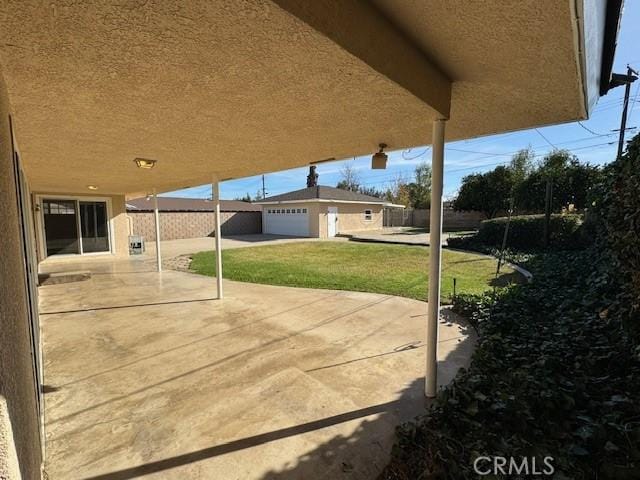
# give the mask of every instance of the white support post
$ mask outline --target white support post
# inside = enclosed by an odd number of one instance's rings
[[[441,268],[442,206],[444,161],[444,136],[446,119],[437,119],[433,122],[432,145],[432,176],[430,214],[429,245],[430,245],[429,264],[428,318],[427,317],[425,394],[429,398],[435,397],[437,392],[437,352],[440,299]]]
[[[212,196],[214,201],[215,213],[215,251],[217,292],[217,299],[223,299],[222,269],[222,255],[221,236],[220,205],[219,184],[216,177],[214,177],[212,183]]]
[[[157,194],[155,187],[153,191],[154,203],[154,216],[155,222],[156,244],[156,251],[157,269],[158,273],[162,271],[162,262],[160,242],[160,224]]]

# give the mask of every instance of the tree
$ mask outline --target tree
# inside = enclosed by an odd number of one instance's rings
[[[341,169],[340,173],[341,179],[336,186],[337,188],[352,191],[359,191],[360,185],[360,181],[357,172],[354,167],[350,164],[345,164]]]
[[[430,206],[431,182],[431,169],[430,165],[424,162],[417,165],[414,172],[415,176],[414,182],[411,182],[408,186],[410,201],[411,206],[416,209],[428,209]]]
[[[262,189],[258,189],[256,193],[253,201],[259,201],[264,199],[263,193]],[[251,201],[250,199],[249,201]]]
[[[247,202],[249,203],[252,202],[252,199],[248,192],[242,197],[237,197],[233,200]]]
[[[517,187],[516,194],[517,204],[522,208],[530,212],[544,212],[546,184],[549,179],[553,184],[552,206],[552,211],[558,212],[572,204],[577,209],[585,209],[588,205],[588,199],[591,189],[602,180],[602,172],[599,167],[580,163],[576,156],[565,150],[554,150],[547,155],[536,169]]]
[[[384,194],[384,198],[388,201],[395,204],[403,205],[406,207],[410,206],[410,202],[411,200],[409,192],[408,183],[406,179],[402,174],[398,173]]]
[[[379,198],[383,198],[385,196],[385,192],[383,192],[379,190],[374,187],[370,187],[360,186],[358,190],[362,194],[371,196]]]
[[[530,147],[519,151],[513,155],[509,165],[509,168],[511,172],[512,186],[511,196],[514,197],[519,187],[531,174],[535,169],[534,163],[535,153]]]
[[[498,166],[494,170],[481,174],[473,174],[466,176],[462,179],[462,184],[457,197],[454,201],[453,206],[455,210],[475,210],[483,212],[487,218],[493,218],[501,211],[508,209],[513,188],[513,177],[511,169],[505,166]]]

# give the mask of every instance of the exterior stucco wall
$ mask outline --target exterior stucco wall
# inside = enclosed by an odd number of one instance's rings
[[[20,478],[32,480],[40,478],[41,453],[39,431],[39,422],[36,403],[36,385],[32,363],[32,350],[29,329],[28,303],[25,285],[25,273],[23,249],[20,230],[20,219],[17,204],[9,122],[9,108],[1,71],[0,73],[0,206],[0,291],[0,478],[12,480]]]
[[[355,231],[370,230],[377,230],[383,228],[383,209],[382,205],[376,204],[364,204],[333,202],[319,202],[315,204],[318,213],[314,216],[318,219],[318,237],[323,238],[328,238],[328,230],[327,219],[328,207],[332,206],[338,208],[338,213],[337,234]],[[368,209],[372,210],[372,221],[366,221],[364,217],[364,212]]]
[[[161,240],[170,240],[213,236],[215,226],[215,217],[213,212],[160,212]],[[262,234],[262,212],[221,212],[221,227],[223,236],[231,235]],[[127,215],[131,218],[133,234],[144,236],[146,242],[155,241],[155,221],[153,212],[141,212],[129,211]]]
[[[106,195],[100,194],[86,195],[73,193],[69,193],[69,198],[108,198],[111,204],[110,217],[110,228],[113,228],[112,238],[113,242],[112,250],[114,255],[119,256],[129,256],[129,251],[128,239],[129,233],[129,221],[126,214],[126,207],[125,196],[121,195]],[[36,211],[35,220],[38,227],[36,230],[37,242],[36,240],[38,259],[40,261],[44,260],[45,256],[42,246],[44,244],[42,215],[41,211]],[[34,192],[32,202],[35,208],[39,210],[38,197],[45,197],[49,195],[56,197],[65,197],[64,193],[40,192]]]

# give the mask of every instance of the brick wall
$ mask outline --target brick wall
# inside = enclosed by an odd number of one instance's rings
[[[160,212],[161,240],[169,240],[213,236],[214,226],[214,212]],[[262,212],[221,212],[221,227],[223,236],[254,234],[262,233]],[[143,236],[147,242],[155,240],[155,225],[153,212],[137,212],[129,211],[128,214],[132,222],[132,229],[134,234]]]
[[[486,219],[485,215],[481,212],[473,211],[466,212],[456,211],[451,208],[445,208],[443,211],[443,230],[448,231],[465,230],[469,230],[478,228],[481,222]],[[430,210],[420,209],[413,210],[391,209],[387,209],[385,213],[385,226],[405,226],[428,227],[429,223]]]

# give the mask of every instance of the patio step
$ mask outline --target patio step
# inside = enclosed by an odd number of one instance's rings
[[[40,286],[47,285],[53,285],[70,283],[84,281],[91,279],[91,272],[87,271],[79,271],[77,272],[70,272],[48,273],[38,275],[38,283]]]

